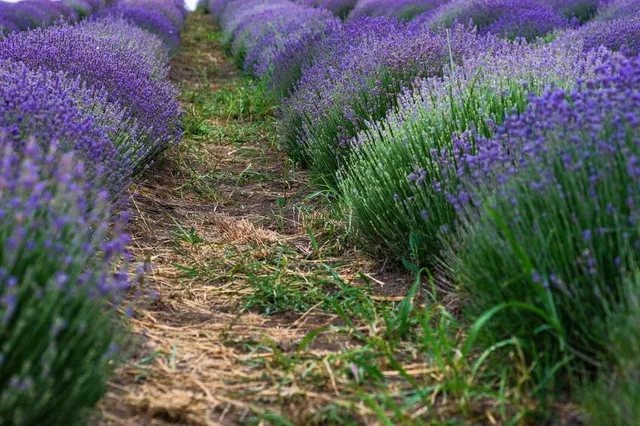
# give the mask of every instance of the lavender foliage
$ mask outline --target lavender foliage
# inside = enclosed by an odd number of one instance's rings
[[[93,34],[94,30],[103,35],[101,23],[84,22],[76,25],[65,25],[12,34],[0,41],[0,59],[8,59],[21,61],[32,69],[45,68],[56,72],[61,71],[73,78],[79,78],[87,84],[107,92],[109,101],[117,103],[126,109],[142,128],[148,130],[149,137],[142,142],[147,153],[141,166],[148,162],[171,143],[176,142],[180,139],[179,114],[179,106],[175,98],[176,92],[170,83],[158,77],[157,71],[142,59],[137,49],[129,46],[125,39],[118,44],[112,43],[115,39]]]
[[[478,148],[473,135],[491,136],[510,111],[524,112],[530,92],[540,93],[551,83],[569,88],[579,76],[592,74],[593,67],[602,59],[596,54],[585,55],[580,46],[568,46],[560,42],[537,46],[522,41],[497,43],[487,54],[469,57],[442,77],[420,80],[399,97],[398,106],[383,119],[366,127],[352,143],[355,152],[346,171],[341,173],[339,182],[358,231],[366,238],[379,241],[383,247],[398,257],[411,258],[417,264],[434,266],[442,248],[439,236],[442,229],[452,228],[456,219],[454,204],[447,193],[457,188],[456,172],[450,172],[451,164],[459,164],[452,140],[463,134],[470,135],[469,153]]]
[[[569,24],[569,20],[551,6],[537,0],[497,0],[493,1],[479,0],[454,0],[443,5],[420,20],[430,27],[442,25],[449,27],[455,23],[470,24],[478,28],[481,34],[493,34],[510,39],[521,38],[532,40],[558,29],[566,28]]]
[[[117,355],[113,348],[123,340],[115,308],[120,305],[130,286],[130,281],[122,263],[129,238],[125,232],[126,217],[119,218],[113,226],[108,226],[113,214],[107,193],[96,189],[84,166],[72,153],[62,151],[54,140],[47,144],[25,140],[20,154],[13,150],[13,142],[0,133],[0,306],[0,422],[13,425],[34,424],[57,424],[74,425],[83,422],[88,411],[104,394],[107,381]]]
[[[382,119],[388,110],[395,106],[397,94],[416,78],[441,75],[445,69],[469,55],[485,51],[498,42],[494,37],[484,38],[458,25],[449,32],[422,29],[412,24],[401,23],[391,18],[366,18],[337,28],[336,33],[328,34],[322,46],[323,50],[303,72],[300,80],[291,96],[283,102],[282,136],[284,142],[292,154],[304,161],[311,162],[319,176],[331,183],[334,175],[345,163],[350,151],[349,140],[373,121]]]
[[[417,16],[430,12],[448,1],[449,0],[358,0],[354,9],[349,16],[350,21],[366,16],[394,16],[404,20],[410,20]]]
[[[579,80],[575,90],[551,89],[541,96],[533,98],[526,113],[509,118],[494,137],[482,142],[480,151],[463,156],[458,168],[469,194],[461,208],[464,213],[461,235],[456,238],[454,269],[471,302],[471,310],[479,312],[503,303],[517,303],[533,307],[538,311],[504,310],[493,319],[490,326],[495,337],[524,336],[530,344],[527,354],[533,360],[542,349],[557,360],[566,355],[574,355],[578,362],[595,365],[599,356],[609,354],[607,320],[617,306],[625,307],[624,282],[634,276],[638,261],[640,205],[640,138],[640,97],[636,89],[640,84],[640,59],[613,57],[598,69],[596,78]],[[548,326],[547,332],[534,333],[542,325]]]
[[[118,194],[128,182],[132,174],[131,152],[134,141],[127,129],[131,123],[127,122],[122,109],[109,103],[104,92],[88,88],[77,79],[69,79],[62,74],[44,70],[32,71],[23,64],[5,60],[0,62],[0,131],[4,136],[4,143],[10,143],[17,151],[22,149],[21,143],[27,138],[47,146],[52,138],[58,141],[60,151],[70,152],[77,151],[78,155],[91,167],[91,173],[106,190]]]

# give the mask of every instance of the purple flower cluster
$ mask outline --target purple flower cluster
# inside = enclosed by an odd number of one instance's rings
[[[73,78],[79,78],[86,84],[108,93],[108,100],[119,104],[126,109],[142,128],[148,130],[149,138],[144,143],[149,154],[145,158],[150,158],[165,149],[170,143],[178,141],[180,137],[179,118],[179,106],[175,98],[176,92],[172,85],[158,75],[158,70],[150,67],[148,61],[142,60],[138,49],[129,46],[127,40],[121,38],[119,43],[115,43],[117,37],[104,37],[104,25],[100,21],[92,22],[87,21],[74,25],[63,25],[12,34],[0,41],[0,59],[8,59],[22,62],[32,69],[45,68],[56,72],[60,71]],[[123,22],[118,25],[126,31],[127,24]]]
[[[640,129],[640,59],[613,57],[599,67],[595,78],[578,81],[576,90],[551,89],[541,96],[533,98],[526,113],[508,118],[495,137],[483,142],[480,152],[463,156],[459,170],[467,182],[472,201],[465,209],[457,269],[472,301],[477,296],[481,310],[492,304],[515,301],[532,305],[553,319],[553,333],[528,337],[550,349],[567,346],[574,352],[584,354],[587,361],[608,353],[605,322],[614,309],[625,306],[624,287],[626,278],[636,278],[640,240],[640,140],[638,136]],[[511,316],[512,322],[498,319],[493,326],[504,337],[535,329],[541,317]]]
[[[357,0],[295,0],[297,3],[308,6],[316,8],[320,8],[328,10],[334,14],[334,15],[343,19],[353,10],[356,5]]]
[[[61,21],[74,22],[78,20],[81,16],[85,16],[100,10],[104,5],[98,1],[93,4],[87,4],[86,10],[81,15],[73,5],[65,2],[57,2],[46,0],[25,0],[15,3],[0,2],[0,33],[7,33],[35,28],[50,25]]]
[[[60,150],[77,152],[90,167],[104,188],[116,194],[120,192],[132,174],[131,165],[127,157],[131,148],[127,145],[132,139],[129,135],[125,136],[127,125],[122,109],[108,102],[105,92],[89,88],[78,80],[67,78],[62,72],[55,73],[45,70],[32,71],[22,63],[3,60],[0,64],[0,134],[4,135],[4,141],[19,150],[26,137],[47,146],[52,139],[58,141]],[[114,146],[115,141],[122,142],[122,146]]]
[[[184,27],[184,10],[182,10],[172,2],[168,2],[163,0],[121,0],[112,7],[107,8],[99,16],[112,16],[121,18],[140,28],[148,31],[159,37],[173,53],[178,49],[180,42],[179,33]]]
[[[299,38],[335,19],[329,10],[314,8],[297,4],[287,0],[236,0],[229,4],[219,15],[219,23],[223,31],[223,42],[230,46],[232,53],[242,62],[246,72],[259,76],[271,73],[273,58],[282,51],[286,42]]]
[[[600,21],[615,20],[613,19],[623,18],[634,14],[640,11],[640,3],[636,0],[603,0],[601,3],[600,8],[595,18],[596,20]]]
[[[634,177],[635,151],[638,141],[634,134],[640,126],[640,97],[636,92],[640,79],[640,58],[624,59],[615,55],[596,69],[597,77],[585,81],[579,80],[577,89],[568,92],[561,89],[551,89],[543,95],[532,99],[531,104],[525,113],[509,117],[494,138],[474,144],[480,148],[476,152],[464,147],[465,142],[460,139],[459,152],[463,153],[459,159],[458,174],[466,180],[469,187],[478,187],[499,194],[507,194],[510,188],[510,181],[517,178],[524,169],[539,179],[531,185],[537,192],[547,188],[562,191],[557,185],[565,174],[585,172],[589,182],[587,193],[593,195],[597,185],[614,177],[608,175],[621,168],[619,162],[624,157],[628,166],[626,170]],[[549,166],[555,161],[561,162],[563,171]],[[633,191],[640,191],[640,186]]]
[[[325,34],[319,53],[302,72],[302,76],[290,97],[283,101],[283,133],[288,146],[297,146],[308,157],[316,160],[326,157],[326,166],[321,166],[326,176],[335,173],[340,165],[342,151],[349,148],[349,140],[372,121],[382,119],[388,110],[395,105],[396,96],[416,78],[441,75],[445,69],[469,55],[485,52],[499,42],[494,37],[482,37],[459,25],[447,32],[424,29],[412,24],[402,23],[392,18],[365,18],[337,28],[333,33]]]
[[[536,0],[497,0],[493,1],[481,0],[454,0],[441,6],[421,19],[427,25],[432,27],[440,25],[449,26],[456,22],[475,25],[482,34],[490,33],[511,39],[524,38],[531,40],[549,33],[555,30],[564,28],[569,25],[568,19],[547,3]]]
[[[8,424],[38,424],[41,419],[58,424],[75,424],[83,411],[95,403],[104,392],[104,385],[116,353],[109,349],[120,340],[121,331],[117,325],[113,307],[121,304],[131,286],[127,272],[125,247],[130,239],[124,231],[127,223],[126,216],[119,217],[111,227],[113,213],[107,192],[97,190],[83,163],[54,140],[44,143],[24,139],[20,153],[13,149],[14,141],[6,139],[0,130],[0,418]]]
[[[354,9],[349,16],[350,21],[366,16],[396,16],[400,19],[411,19],[419,15],[424,14],[435,9],[449,0],[358,0]]]
[[[574,35],[581,39],[585,50],[590,50],[603,46],[614,51],[619,51],[630,56],[636,56],[640,54],[640,10],[633,14],[610,20],[598,21],[592,22],[580,28]]]

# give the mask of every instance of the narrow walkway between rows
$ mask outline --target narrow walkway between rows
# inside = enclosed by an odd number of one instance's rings
[[[401,302],[411,284],[407,276],[362,256],[343,240],[345,225],[327,197],[308,184],[305,173],[293,167],[284,154],[277,150],[274,114],[250,80],[242,76],[220,48],[219,34],[205,15],[196,13],[189,16],[181,52],[172,63],[172,77],[181,88],[185,117],[185,138],[180,147],[167,153],[166,158],[153,167],[132,192],[134,212],[132,249],[137,261],[154,265],[140,289],[145,298],[129,324],[135,336],[134,352],[128,364],[119,370],[100,408],[103,424],[140,425],[188,424],[323,424],[364,423],[375,411],[362,402],[366,387],[360,384],[365,366],[376,364],[375,357],[360,349],[363,342],[342,327],[355,316],[338,314],[347,310],[363,317],[362,325],[348,324],[367,335],[376,336],[379,320],[371,302]],[[404,369],[415,376],[432,374],[428,366],[409,362]],[[399,375],[381,363],[378,367],[389,379]]]

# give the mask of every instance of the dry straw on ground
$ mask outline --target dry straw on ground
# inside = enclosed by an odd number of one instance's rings
[[[180,149],[172,151],[132,190],[134,211],[132,250],[138,261],[154,265],[141,287],[142,292],[158,294],[155,299],[139,305],[130,326],[134,336],[134,352],[129,362],[120,368],[100,406],[101,424],[128,425],[192,424],[197,425],[237,424],[270,412],[279,413],[297,424],[311,424],[325,406],[345,407],[364,423],[373,411],[358,403],[339,354],[360,344],[348,335],[331,333],[331,326],[342,324],[337,316],[323,312],[314,305],[304,312],[264,315],[243,307],[243,303],[255,290],[248,281],[279,275],[306,286],[319,276],[329,276],[322,264],[332,264],[344,283],[367,276],[377,292],[377,300],[401,301],[409,281],[405,275],[383,270],[382,266],[346,248],[335,255],[316,256],[306,226],[313,220],[323,222],[322,212],[302,212],[297,206],[308,188],[303,171],[287,178],[287,160],[266,138],[248,141],[239,147],[222,138],[187,138]],[[213,31],[205,16],[191,15],[181,53],[173,60],[173,79],[190,90],[214,92],[241,79],[215,42],[206,38]],[[440,381],[439,373],[421,362],[405,365],[408,374]],[[298,345],[311,330],[327,327],[310,346],[300,351]],[[215,174],[214,192],[206,196],[194,189],[194,182],[206,184]],[[245,118],[218,119],[212,117],[210,125],[223,128]],[[294,200],[285,210],[277,207],[279,198]],[[285,359],[294,353],[299,361],[294,365],[286,365]],[[184,99],[186,113],[198,107]],[[249,172],[266,179],[243,179]],[[386,374],[391,378],[398,374],[390,368]]]

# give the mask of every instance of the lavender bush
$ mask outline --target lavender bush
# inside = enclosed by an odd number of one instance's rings
[[[170,21],[174,28],[181,32],[184,28],[184,21],[186,13],[184,2],[179,0],[175,1],[159,0],[122,0],[118,5],[123,5],[147,8],[160,12]]]
[[[366,18],[337,29],[336,33],[328,35],[328,42],[323,44],[321,54],[302,72],[302,76],[291,96],[283,102],[281,129],[284,145],[294,157],[311,165],[316,175],[330,185],[335,184],[334,175],[341,167],[346,167],[350,149],[349,140],[373,121],[381,119],[395,106],[397,95],[416,78],[441,75],[445,69],[468,55],[485,51],[498,41],[493,37],[483,38],[461,26],[457,26],[447,33],[423,29],[388,18]]]
[[[580,25],[592,19],[597,12],[599,7],[603,4],[603,0],[553,0],[548,2],[555,10],[560,12],[575,24]]]
[[[174,26],[172,22],[162,11],[142,5],[122,3],[113,8],[108,10],[107,14],[122,18],[134,25],[150,32],[160,37],[171,52],[175,52],[179,48],[180,41],[178,29]]]
[[[619,51],[627,55],[636,56],[640,53],[640,11],[633,14],[615,19],[592,22],[580,28],[581,29],[569,36],[568,42],[576,42],[575,37],[577,37],[583,44],[585,50],[590,50],[603,46],[614,51]]]
[[[547,4],[536,0],[497,0],[493,1],[479,0],[453,0],[430,13],[420,20],[430,27],[443,25],[449,27],[456,22],[467,24],[472,23],[482,35],[490,33],[511,39],[522,37],[532,41],[555,30],[567,27],[569,23],[567,18]]]
[[[286,42],[301,37],[305,34],[314,32],[334,19],[328,11],[292,5],[286,14],[279,10],[260,13],[252,16],[239,27],[232,45],[233,52],[243,58],[243,66],[246,71],[259,77],[268,73],[272,66],[273,58],[283,49]]]
[[[149,63],[141,59],[138,50],[128,45],[127,41],[123,39],[118,43],[114,43],[115,38],[104,37],[102,23],[84,22],[76,25],[65,25],[12,34],[0,42],[0,59],[19,60],[33,69],[44,68],[54,71],[63,71],[71,78],[79,78],[85,83],[108,93],[108,100],[117,103],[127,109],[129,113],[147,133],[148,137],[140,141],[146,154],[135,168],[142,168],[171,143],[178,141],[180,137],[179,116],[179,106],[175,98],[176,90],[164,79],[158,77],[157,69],[150,68]],[[101,35],[93,35],[94,31]]]
[[[115,365],[118,345],[122,340],[122,333],[114,307],[120,304],[129,287],[129,281],[124,270],[115,269],[124,254],[124,247],[130,238],[124,233],[125,218],[119,219],[113,227],[108,226],[112,216],[108,193],[96,188],[86,174],[85,167],[72,153],[61,152],[56,142],[44,144],[26,140],[20,155],[12,149],[13,143],[0,134],[0,302],[0,423],[15,425],[56,424],[72,425],[82,423],[88,411],[104,394],[108,378]]]
[[[627,17],[640,11],[640,3],[636,0],[611,0],[607,1],[603,1],[595,19],[599,21],[604,21],[617,19]]]
[[[597,57],[587,57],[579,46],[570,47],[560,42],[537,46],[522,42],[496,44],[489,54],[468,57],[462,65],[447,72],[444,77],[421,80],[399,98],[399,106],[383,120],[367,127],[351,142],[355,153],[348,168],[342,172],[338,180],[358,233],[370,241],[379,241],[394,257],[410,259],[417,264],[434,266],[442,248],[439,235],[442,230],[453,226],[456,218],[454,207],[447,194],[457,187],[458,181],[445,164],[457,164],[452,138],[465,134],[489,137],[511,111],[522,112],[526,107],[530,92],[541,93],[550,83],[569,88],[579,76],[589,72],[597,62]],[[475,144],[469,149],[478,149]]]
[[[8,33],[20,31],[20,28],[10,20],[5,17],[1,16],[0,17],[0,34],[8,34]]]
[[[75,11],[78,15],[78,16],[82,18],[87,16],[93,12],[93,7],[91,3],[87,0],[62,0],[63,4],[69,7]]]
[[[325,9],[329,11],[334,15],[342,19],[346,18],[354,8],[356,6],[357,0],[296,0],[296,2],[306,6]]]
[[[34,4],[29,2],[19,2],[17,3],[0,3],[0,13],[6,16],[8,20],[11,20],[23,30],[44,26],[50,24],[53,18],[51,15]]]
[[[349,16],[350,20],[358,19],[364,16],[394,16],[404,20],[409,20],[419,15],[424,14],[435,9],[449,0],[358,0],[354,9]]]
[[[132,168],[136,161],[136,136],[134,123],[127,119],[124,111],[119,106],[109,102],[104,92],[87,87],[78,80],[67,78],[63,74],[44,70],[32,71],[22,63],[3,60],[0,64],[0,129],[4,143],[10,143],[19,151],[26,136],[41,144],[49,145],[51,139],[57,140],[59,151],[75,152],[90,166],[91,174],[108,191],[117,194],[128,184],[133,172]]]
[[[597,368],[601,356],[608,360],[612,356],[607,321],[616,310],[630,302],[625,296],[625,283],[637,273],[640,211],[640,145],[637,136],[640,125],[640,98],[637,92],[640,82],[640,58],[622,59],[614,57],[597,69],[598,77],[578,81],[576,90],[567,91],[557,88],[533,99],[526,113],[509,118],[493,138],[478,144],[483,149],[462,157],[458,168],[469,194],[460,205],[463,216],[459,234],[452,241],[454,255],[452,259],[455,276],[467,298],[471,314],[498,309],[488,325],[493,340],[517,336],[523,339],[523,350],[529,359],[536,362],[539,380],[567,356],[571,358],[570,368],[581,364]]]
[[[311,67],[316,59],[336,48],[335,41],[331,39],[340,32],[343,27],[338,21],[328,21],[320,23],[310,31],[301,32],[295,37],[288,37],[282,46],[274,55],[267,67],[256,67],[256,72],[265,83],[268,95],[273,99],[274,103],[279,104],[281,100],[292,94],[294,88],[302,76],[303,70]]]

